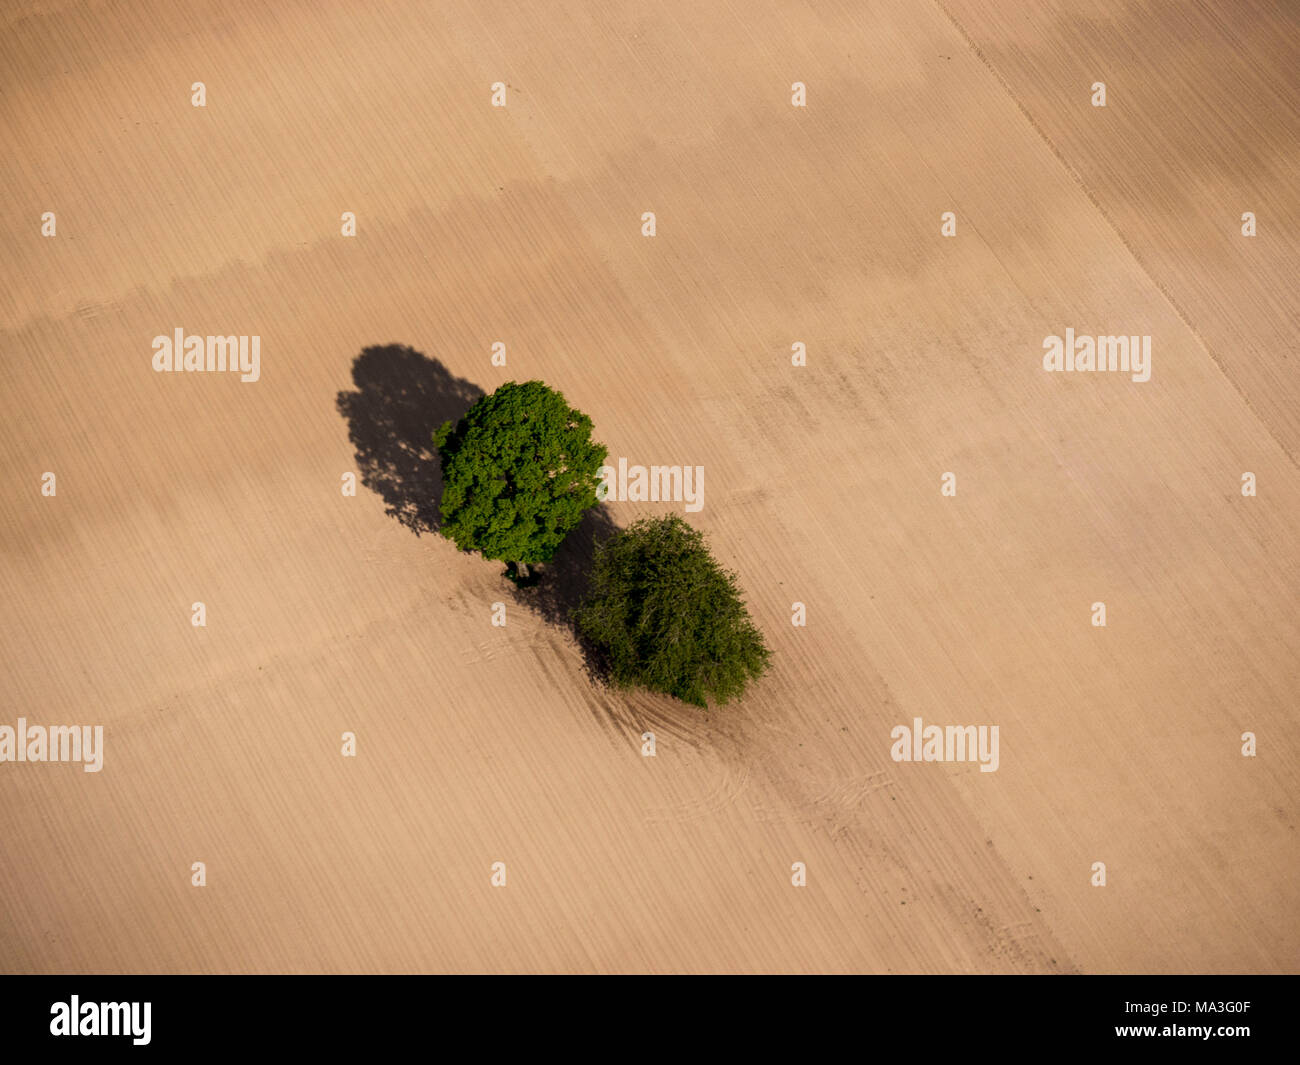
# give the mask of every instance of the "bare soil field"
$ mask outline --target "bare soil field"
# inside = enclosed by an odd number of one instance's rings
[[[1284,2],[1006,4],[994,0],[551,4],[16,2],[0,14],[0,434],[0,629],[7,680],[1,725],[103,725],[103,765],[0,763],[0,969],[9,972],[1300,972],[1300,467],[1300,204],[1300,15]],[[599,683],[564,620],[593,536],[682,503],[607,502],[571,542],[540,589],[521,590],[438,535],[436,425],[507,380],[543,379],[591,417],[613,459],[705,467],[705,506],[686,515],[739,580],[774,667],[741,702],[705,711]],[[260,375],[153,372],[152,338],[186,334],[260,336]],[[1150,335],[1151,376],[1043,371],[1046,336]],[[914,723],[999,726],[999,763],[894,761],[891,729]]]

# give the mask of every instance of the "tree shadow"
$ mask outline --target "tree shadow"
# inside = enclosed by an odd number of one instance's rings
[[[586,512],[581,522],[563,541],[551,562],[539,566],[537,582],[530,586],[514,586],[513,594],[515,601],[533,611],[550,625],[568,629],[583,655],[585,668],[590,679],[601,682],[608,680],[608,665],[602,654],[582,637],[573,620],[573,613],[587,595],[596,545],[619,530],[605,505],[599,504]]]
[[[338,392],[335,405],[348,425],[362,484],[382,497],[388,514],[418,535],[440,530],[441,463],[432,439],[435,429],[448,420],[458,420],[484,393],[478,386],[451,373],[442,363],[404,345],[367,346],[353,361],[352,374],[355,390]],[[582,652],[586,671],[591,679],[604,682],[609,674],[602,656],[578,632],[571,615],[587,594],[595,545],[618,530],[605,505],[598,505],[587,512],[577,527],[565,538],[551,562],[532,567],[535,580],[508,584],[515,602],[536,613],[547,624],[569,631]]]
[[[476,385],[452,374],[442,363],[404,345],[367,346],[353,362],[352,375],[356,390],[337,393],[336,406],[348,424],[362,483],[383,498],[388,513],[416,534],[438,531],[440,525],[441,465],[432,437],[436,428],[449,419],[459,419],[484,392]]]

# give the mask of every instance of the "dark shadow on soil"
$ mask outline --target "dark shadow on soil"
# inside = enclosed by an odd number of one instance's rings
[[[515,601],[536,613],[549,624],[569,630],[582,652],[587,673],[593,681],[604,682],[608,675],[607,666],[599,652],[584,640],[573,621],[572,615],[587,593],[596,544],[618,531],[604,504],[598,504],[586,513],[578,526],[566,537],[551,562],[536,567],[538,578],[533,586],[514,586],[513,593]]]
[[[459,419],[484,392],[476,384],[453,375],[442,363],[402,344],[365,347],[353,362],[352,375],[356,390],[337,393],[336,406],[348,425],[362,484],[382,497],[388,513],[417,534],[438,532],[440,527],[441,463],[431,436],[444,421]],[[539,615],[547,623],[571,633],[582,652],[587,673],[593,681],[603,682],[609,675],[600,654],[578,634],[571,615],[587,593],[595,544],[618,530],[604,505],[593,507],[562,544],[551,562],[533,567],[529,583],[513,582],[502,570],[502,584],[509,589],[515,602]]]
[[[452,375],[442,363],[404,345],[367,346],[354,361],[351,374],[357,391],[339,392],[335,405],[348,424],[362,483],[383,498],[388,513],[417,534],[437,531],[440,524],[441,466],[431,435],[445,421],[459,419],[483,393],[474,383]]]

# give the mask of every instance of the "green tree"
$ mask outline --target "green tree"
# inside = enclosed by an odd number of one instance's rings
[[[580,522],[585,511],[597,503],[596,489],[607,449],[591,440],[592,419],[569,406],[563,395],[537,380],[520,384],[509,382],[478,400],[456,424],[447,421],[433,434],[443,470],[440,532],[463,550],[480,551],[486,558],[505,561],[512,578],[527,579],[529,564],[549,562],[566,535]]]
[[[608,658],[614,682],[664,692],[693,705],[706,706],[709,698],[721,704],[742,694],[748,682],[761,676],[768,669],[770,654],[759,631],[749,617],[733,573],[724,570],[710,554],[702,534],[676,515],[658,519],[642,519],[596,546],[588,596],[574,615],[579,632]]]

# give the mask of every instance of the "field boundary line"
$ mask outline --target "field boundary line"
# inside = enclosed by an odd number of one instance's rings
[[[1242,400],[1250,413],[1296,469],[1300,472],[1300,463],[1228,371],[1179,303],[1161,281],[1156,278],[1147,264],[1080,175],[1021,101],[1006,80],[974,40],[940,0],[934,0],[935,5],[947,19],[971,51],[995,79],[1023,117],[1046,145],[1118,239],[1144,275],[1170,306],[1225,379]]]

